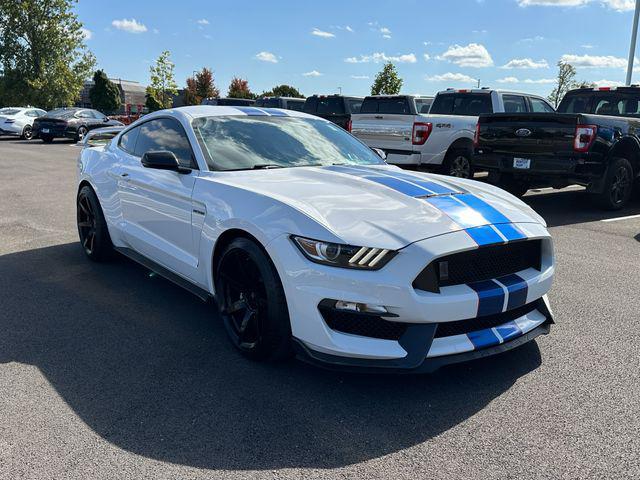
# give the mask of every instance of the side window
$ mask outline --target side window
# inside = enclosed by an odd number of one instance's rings
[[[350,113],[356,114],[360,113],[362,104],[362,100],[350,99],[346,101],[348,102],[349,108]]]
[[[92,111],[94,118],[99,119],[97,120],[104,121],[106,118],[107,117],[103,114],[97,111]]]
[[[135,155],[135,149],[136,143],[140,129],[140,127],[136,127],[122,134],[119,141],[119,147],[131,155]]]
[[[503,95],[504,112],[509,113],[523,113],[527,111],[525,99],[523,96],[513,95]]]
[[[32,117],[35,118],[39,116],[40,116],[36,110],[30,110],[26,112],[26,116]]]
[[[83,118],[89,119],[93,119],[94,117],[91,111],[87,110],[83,110],[78,113],[78,117]]]
[[[176,120],[168,118],[162,118],[149,121],[141,125],[135,148],[135,155],[141,157],[148,151],[169,151],[175,154],[181,166],[194,169],[195,163],[193,159],[191,146],[182,126]]]
[[[530,97],[532,112],[537,113],[554,113],[554,110],[548,103],[541,99],[533,97]]]
[[[316,97],[309,97],[305,102],[304,106],[303,107],[303,111],[307,113],[316,113],[318,104],[318,98]]]

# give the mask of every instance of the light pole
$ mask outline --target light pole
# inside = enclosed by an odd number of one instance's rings
[[[631,39],[628,62],[626,81],[626,85],[629,86],[631,83],[635,53],[637,34],[638,28],[638,24],[640,13],[640,0],[636,0],[636,4]]]

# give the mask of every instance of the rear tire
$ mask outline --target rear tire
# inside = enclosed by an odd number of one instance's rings
[[[608,167],[604,183],[604,189],[602,193],[594,194],[595,199],[598,205],[607,210],[618,210],[624,207],[628,202],[632,194],[634,182],[633,179],[633,168],[627,159],[623,158],[614,158]]]
[[[85,185],[78,194],[77,199],[77,226],[81,245],[86,254],[91,260],[99,262],[107,260],[110,258],[113,252],[113,247],[103,213],[98,199],[95,193],[91,187]]]
[[[471,152],[464,149],[455,149],[447,152],[443,163],[442,172],[443,174],[455,177],[469,179],[473,179],[474,175],[474,170],[471,158]]]
[[[81,127],[78,127],[77,132],[75,137],[75,141],[77,142],[81,142],[84,138],[87,132],[87,128],[83,126],[79,126]]]
[[[31,140],[33,137],[32,127],[30,125],[26,125],[23,129],[23,131],[21,135],[21,139],[26,140]]]
[[[247,238],[239,237],[225,247],[215,267],[215,275],[216,295],[222,318],[229,337],[236,348],[245,356],[253,360],[264,361],[276,361],[286,359],[292,355],[290,320],[284,291],[278,274],[272,262],[259,245]]]

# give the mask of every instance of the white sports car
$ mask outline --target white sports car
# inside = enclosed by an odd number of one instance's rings
[[[267,360],[281,359],[294,354],[311,362],[342,368],[409,371],[431,371],[441,366],[508,350],[549,332],[553,319],[546,296],[554,275],[553,243],[542,218],[524,203],[504,191],[483,183],[402,170],[388,165],[368,147],[333,123],[300,112],[249,107],[196,106],[166,110],[147,115],[119,133],[106,145],[82,149],[78,164],[77,221],[81,243],[89,258],[102,261],[115,249],[206,299],[214,297],[231,340],[239,350],[251,358]]]
[[[33,136],[32,128],[34,119],[42,116],[46,114],[44,110],[30,107],[26,108],[22,107],[6,107],[0,109],[0,135],[7,135],[18,136],[25,140],[30,140]]]

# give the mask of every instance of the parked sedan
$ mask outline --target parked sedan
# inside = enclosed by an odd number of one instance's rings
[[[82,249],[91,260],[106,260],[114,249],[205,299],[214,297],[231,342],[246,356],[260,360],[278,360],[295,354],[309,361],[338,367],[409,371],[424,371],[509,350],[548,332],[553,321],[546,295],[555,275],[552,242],[543,219],[524,203],[496,187],[478,182],[404,170],[388,165],[370,149],[334,123],[300,112],[266,108],[193,106],[155,112],[127,127],[106,145],[83,149],[78,164],[77,223]]]
[[[36,119],[33,125],[33,134],[38,136],[43,142],[48,143],[52,142],[54,138],[70,138],[76,140],[77,142],[81,141],[89,130],[102,127],[123,125],[121,121],[111,120],[106,116],[97,110],[81,108],[64,108],[54,110],[47,113],[43,116]]]
[[[32,128],[35,118],[39,117],[46,114],[45,110],[30,107],[26,108],[22,107],[9,107],[0,109],[0,135],[7,135],[18,136],[23,139],[28,140],[32,138],[33,134]]]

